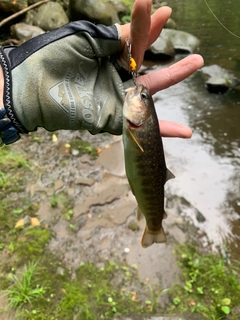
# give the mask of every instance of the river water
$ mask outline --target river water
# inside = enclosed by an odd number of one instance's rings
[[[194,133],[191,140],[175,139],[164,139],[167,165],[171,169],[177,178],[166,183],[172,195],[182,196],[194,206],[205,218],[206,222],[198,222],[191,212],[186,213],[193,219],[200,229],[206,232],[211,242],[218,245],[222,245],[227,241],[231,243],[232,253],[237,254],[240,250],[240,175],[239,171],[240,157],[240,87],[230,90],[222,95],[210,94],[206,89],[200,72],[196,72],[193,76],[181,83],[154,95],[155,104],[159,118],[181,122],[190,126]],[[172,18],[176,21],[178,29],[191,33],[199,38],[201,42],[199,53],[204,57],[205,65],[217,64],[228,70],[240,79],[240,39],[229,34],[218,22],[211,13],[203,0],[171,0],[166,3],[173,9]],[[207,0],[217,17],[234,33],[240,35],[239,1],[229,0],[221,1],[221,6],[218,0]],[[177,55],[174,60],[179,60],[183,56]],[[156,68],[162,68],[162,65],[157,65]]]

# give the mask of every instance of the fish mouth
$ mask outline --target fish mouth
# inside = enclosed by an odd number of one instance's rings
[[[128,122],[129,127],[136,129],[142,126],[140,125],[142,124],[137,125],[132,122],[131,121],[127,119],[127,124]]]

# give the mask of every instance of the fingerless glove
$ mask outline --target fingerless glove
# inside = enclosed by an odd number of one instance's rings
[[[123,70],[117,61],[122,49],[119,29],[117,25],[111,26],[95,25],[86,21],[75,21],[34,38],[17,47],[12,46],[0,48],[0,61],[4,75],[4,106],[8,117],[19,133],[27,133],[35,130],[39,127],[43,127],[51,132],[60,129],[69,129],[73,130],[82,129],[88,130],[93,134],[104,131],[114,134],[122,134],[122,106],[125,95],[124,89],[133,84],[127,71]]]

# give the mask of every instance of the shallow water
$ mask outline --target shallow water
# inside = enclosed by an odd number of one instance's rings
[[[231,240],[233,252],[237,253],[240,249],[240,242],[238,238],[240,231],[239,217],[240,213],[240,175],[239,171],[240,155],[240,91],[239,87],[222,95],[211,94],[206,90],[201,74],[197,72],[187,80],[154,96],[155,104],[159,118],[181,122],[190,126],[194,132],[192,140],[164,139],[164,143],[168,167],[176,174],[176,179],[169,181],[167,186],[172,194],[176,194],[184,197],[202,213],[207,221],[199,223],[195,218],[195,222],[202,230],[207,232],[209,239],[216,244],[222,244],[227,240]],[[178,29],[192,33],[201,40],[200,54],[204,57],[205,65],[218,64],[240,78],[240,39],[232,36],[218,23],[209,11],[203,0],[172,0],[167,2],[173,9],[172,17],[177,23]],[[232,1],[223,1],[220,6],[218,0],[207,0],[215,13],[231,31],[240,34],[240,17],[235,13],[239,12],[239,3]],[[175,61],[182,57],[176,56]],[[191,211],[185,214],[192,215]],[[156,66],[157,69],[164,66]]]

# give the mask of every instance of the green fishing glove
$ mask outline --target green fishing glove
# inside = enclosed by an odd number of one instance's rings
[[[124,89],[133,84],[128,73],[118,64],[117,59],[122,49],[119,31],[117,25],[109,27],[101,25],[95,25],[86,21],[75,21],[64,26],[36,37],[17,47],[4,47],[0,49],[0,61],[4,75],[4,107],[7,115],[0,118],[0,130],[2,121],[7,117],[11,120],[12,125],[17,129],[17,134],[36,130],[39,126],[51,131],[62,129],[69,129],[73,130],[82,129],[88,130],[93,134],[106,131],[115,134],[122,134],[122,108],[125,95]],[[5,144],[12,143],[11,138],[0,136]]]

